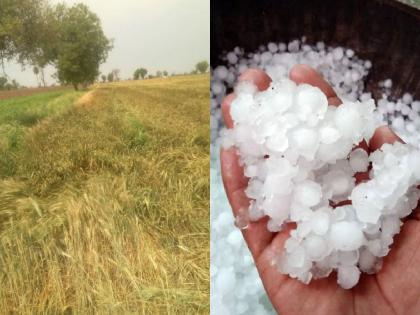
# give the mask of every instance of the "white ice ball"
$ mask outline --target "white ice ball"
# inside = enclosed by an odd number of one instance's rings
[[[362,121],[361,116],[356,106],[351,103],[345,103],[337,108],[335,112],[335,123],[337,127],[343,136],[350,138],[354,135],[355,131],[359,133],[362,128]]]
[[[367,171],[369,163],[368,156],[367,152],[363,149],[361,148],[357,148],[350,153],[349,159],[350,165],[354,172],[363,172]]]
[[[328,253],[328,241],[322,237],[317,235],[311,235],[304,239],[304,247],[308,256],[310,260],[317,261],[323,259]]]
[[[374,224],[377,223],[381,215],[382,204],[381,199],[373,187],[371,183],[367,182],[368,183],[362,183],[356,186],[353,190],[350,198],[355,209],[358,218],[361,222],[370,223]]]
[[[311,116],[315,116],[317,120],[318,120],[323,118],[328,107],[328,101],[324,93],[319,89],[313,87],[309,85],[300,85],[297,92],[296,99],[296,103],[294,107],[298,117],[303,121],[307,121]]]
[[[335,248],[339,250],[347,251],[356,250],[364,244],[365,240],[361,227],[357,222],[351,221],[340,221],[332,224],[330,234],[330,240]]]
[[[312,216],[310,221],[312,229],[313,232],[318,235],[322,235],[326,234],[329,229],[330,225],[331,216],[329,212],[330,211],[323,211],[322,209],[318,209],[320,210],[315,211]]]
[[[306,180],[295,187],[294,193],[294,197],[297,202],[302,205],[310,207],[315,205],[318,204],[321,199],[322,195],[322,190],[321,186],[317,183],[309,180]]]
[[[338,269],[338,273],[337,280],[338,284],[345,289],[349,289],[353,287],[358,283],[360,276],[360,270],[355,266],[340,266]]]

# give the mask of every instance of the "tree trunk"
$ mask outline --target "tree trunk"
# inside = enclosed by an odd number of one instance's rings
[[[43,86],[46,87],[45,76],[44,72],[44,68],[41,68],[40,72],[41,74],[41,78]]]
[[[5,70],[5,66],[3,53],[1,53],[0,56],[1,65],[2,69],[3,75],[6,79],[10,79],[9,78]]]
[[[39,78],[39,75],[35,73],[37,81],[38,88],[39,87],[41,86]]]

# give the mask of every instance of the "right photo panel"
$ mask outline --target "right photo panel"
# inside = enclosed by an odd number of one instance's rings
[[[420,314],[420,208],[418,204],[420,194],[420,1],[366,0],[331,1],[213,0],[211,6],[211,156],[210,186],[211,224],[210,306],[212,315],[258,314],[304,315],[367,314]]]

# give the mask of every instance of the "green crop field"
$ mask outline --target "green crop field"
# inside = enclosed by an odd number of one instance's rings
[[[96,85],[90,92],[56,91],[0,101],[0,313],[9,314],[207,314],[209,310],[209,126],[208,118],[209,75],[195,75],[170,78]]]

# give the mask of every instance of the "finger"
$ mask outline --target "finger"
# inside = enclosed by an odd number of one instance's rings
[[[222,177],[226,193],[234,215],[236,217],[241,214],[242,211],[248,211],[250,200],[245,193],[245,189],[247,186],[248,180],[244,175],[243,168],[239,163],[239,159],[235,148],[221,151],[221,161]],[[257,259],[261,253],[270,243],[273,237],[273,234],[267,230],[267,218],[254,222],[249,222],[247,229],[242,230],[244,238],[247,243],[250,250],[255,259]]]
[[[238,82],[242,82],[245,81],[253,83],[257,88],[259,91],[263,91],[267,89],[272,81],[270,77],[263,71],[259,69],[248,69],[239,77]]]
[[[244,175],[243,167],[239,163],[239,158],[236,149],[232,148],[227,150],[221,149],[221,165],[223,182],[227,196],[235,217],[243,210],[247,211],[249,207],[250,202],[245,193],[245,189],[248,183],[248,179]],[[253,256],[258,257],[262,251],[272,240],[273,234],[267,230],[266,225],[268,220],[264,219],[257,222],[249,222],[247,229],[243,230],[244,237]],[[269,76],[261,70],[257,69],[248,69],[237,79],[241,82],[246,81],[251,82],[261,91],[269,87],[271,80]],[[222,114],[227,128],[233,128],[233,121],[230,114],[230,107],[235,95],[230,93],[222,103]]]
[[[338,106],[342,103],[331,86],[319,73],[309,66],[301,64],[293,67],[289,74],[290,79],[297,84],[303,84],[301,83],[309,84],[313,86],[318,87],[326,96],[330,105]]]
[[[234,192],[241,189],[246,189],[248,182],[248,178],[245,177],[243,167],[239,163],[239,158],[237,152],[235,148],[231,148],[227,149],[222,149],[220,157],[221,162],[222,178],[226,193],[229,200],[232,205],[231,199]]]
[[[290,237],[290,231],[296,227],[292,224],[288,224],[284,230],[280,232],[275,236],[271,242],[265,249],[255,262],[259,273],[264,285],[265,289],[269,296],[273,296],[279,289],[290,277],[279,272],[278,258],[280,254],[284,252],[284,244],[286,240]]]
[[[253,83],[257,88],[260,91],[266,90],[269,86],[271,82],[271,78],[263,71],[259,69],[248,69],[239,77],[238,82],[243,82],[245,81]],[[231,104],[235,97],[235,96],[232,92],[223,100],[222,105],[222,112],[225,124],[227,128],[233,128],[233,121],[230,115],[230,108]]]
[[[236,96],[232,93],[228,95],[227,95],[223,101],[221,106],[223,118],[225,123],[225,126],[230,129],[231,128],[233,128],[233,121],[230,114],[230,106],[235,97]]]
[[[387,126],[381,126],[376,129],[369,143],[369,147],[372,152],[380,148],[384,143],[388,143],[391,144],[397,141],[404,143],[404,141],[400,138]]]

